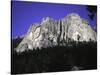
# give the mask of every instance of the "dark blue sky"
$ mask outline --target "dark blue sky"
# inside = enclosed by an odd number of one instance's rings
[[[12,8],[11,6],[12,10],[12,15],[11,13],[12,17],[12,37],[20,36],[26,33],[27,33],[28,30],[31,24],[39,22],[41,22],[42,18],[48,16],[53,18],[57,20],[60,19],[61,19],[65,16],[70,13],[78,13],[81,17],[86,19],[90,22],[91,26],[93,26],[97,24],[97,17],[96,15],[94,20],[91,20],[88,16],[88,12],[85,5],[81,5],[65,4],[61,4],[49,3],[33,2],[17,1],[12,1]]]

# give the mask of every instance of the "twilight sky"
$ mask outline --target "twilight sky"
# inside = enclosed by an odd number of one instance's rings
[[[43,17],[47,17],[47,16],[52,18],[57,19],[55,20],[61,19],[65,16],[70,13],[75,13],[79,14],[82,18],[87,19],[92,27],[94,27],[97,23],[97,15],[95,15],[94,20],[91,20],[88,15],[88,12],[85,5],[79,5],[65,4],[61,4],[49,3],[33,2],[17,1],[11,1],[12,7],[11,5],[12,13],[11,12],[12,20],[12,36],[13,38],[17,36],[20,36],[26,33],[27,33],[28,30],[31,24],[36,23],[40,22],[38,23],[40,23]]]

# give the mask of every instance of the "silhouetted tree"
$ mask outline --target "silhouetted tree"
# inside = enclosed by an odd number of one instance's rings
[[[89,16],[91,20],[93,20],[95,15],[97,12],[97,6],[93,6],[87,5],[86,8],[89,12],[88,16]]]
[[[79,42],[80,36],[81,35],[77,35],[77,38]]]

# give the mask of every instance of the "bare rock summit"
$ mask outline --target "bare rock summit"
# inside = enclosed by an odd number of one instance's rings
[[[70,14],[69,14],[62,19],[58,20],[54,20],[53,18],[47,17],[43,18],[40,24],[39,23],[35,23],[31,25],[28,31],[24,37],[24,38],[21,42],[16,49],[17,52],[22,52],[29,49],[31,50],[39,48],[39,49],[44,48],[56,46],[60,45],[61,47],[62,45],[65,46],[68,44],[68,40],[70,39],[75,41],[78,42],[78,41],[82,42],[84,41],[89,42],[90,40],[95,42],[97,39],[97,35],[96,33],[89,24],[88,21],[82,18],[77,14],[76,13],[72,13]]]

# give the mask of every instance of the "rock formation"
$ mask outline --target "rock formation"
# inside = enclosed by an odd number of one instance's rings
[[[78,41],[82,42],[83,41],[88,41],[86,42],[90,41],[90,40],[95,42],[97,40],[96,36],[97,36],[96,32],[92,29],[88,22],[89,21],[87,21],[79,16],[78,14],[74,13],[70,14],[69,14],[62,19],[58,20],[55,20],[51,18],[47,17],[43,18],[41,23],[40,24],[36,23],[35,23],[32,25],[30,27],[27,33],[22,41],[18,46],[16,49],[17,52],[22,52],[29,49],[31,50],[33,49],[40,48],[38,49],[44,48],[51,47],[59,45],[62,46],[60,45],[66,46],[66,45],[68,41],[68,39],[75,40],[73,41]]]

